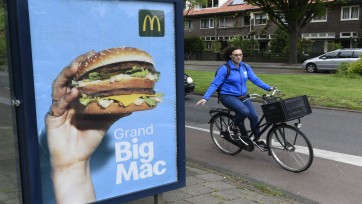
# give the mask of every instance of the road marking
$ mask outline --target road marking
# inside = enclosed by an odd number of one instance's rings
[[[348,164],[362,167],[362,157],[348,154],[346,154],[335,152],[325,150],[317,149],[313,148],[314,156],[317,157],[330,160],[344,163]],[[186,125],[185,127],[188,128],[205,132],[209,133],[211,131],[208,129],[200,128]],[[299,150],[302,154],[304,150],[305,152],[307,148],[303,148]]]

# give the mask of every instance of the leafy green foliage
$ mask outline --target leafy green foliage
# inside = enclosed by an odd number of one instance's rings
[[[242,37],[240,36],[238,37],[233,39],[229,41],[230,45],[233,46],[241,47],[242,48],[244,53],[253,53],[258,49],[259,45],[258,41],[254,39],[242,39]]]
[[[338,77],[334,74],[258,74],[259,77],[265,82],[281,90],[281,98],[288,98],[303,95],[307,95],[311,104],[324,107],[330,107],[357,110],[362,110],[362,77],[346,78],[348,77]],[[195,88],[195,93],[203,95],[209,86],[215,74],[213,71],[186,70],[186,73],[192,77],[196,85]],[[250,93],[254,93],[265,94],[266,92],[248,81],[247,85]]]
[[[348,62],[345,62],[341,63],[337,69],[336,74],[338,76],[343,76],[348,75],[348,70],[349,64]]]
[[[264,12],[268,14],[269,19],[287,31],[290,37],[289,62],[292,63],[297,63],[297,43],[299,31],[308,23],[315,17],[323,15],[326,11],[326,1],[322,0],[287,0],[244,0],[249,4],[255,5],[263,9]]]
[[[273,36],[273,38],[270,42],[270,51],[275,54],[283,53],[283,54],[287,52],[287,49],[286,49],[289,43],[289,37],[285,30],[278,28],[275,32]]]
[[[306,53],[311,53],[312,51],[312,47],[314,43],[314,41],[309,39],[303,38],[302,38],[298,40],[298,44],[297,44],[299,52],[299,53],[308,54]]]
[[[360,59],[354,62],[347,63],[347,62],[340,64],[338,68],[337,69],[336,75],[340,77],[357,78],[361,78],[362,76],[362,59],[360,56]]]
[[[341,49],[342,47],[341,43],[329,42],[327,46],[328,46],[328,51],[332,51],[337,49]]]
[[[212,44],[212,51],[215,52],[220,52],[221,50],[221,42],[219,41],[213,41]]]
[[[4,6],[3,8],[3,4],[0,4],[0,66],[8,65],[7,64],[7,50],[6,37],[5,20],[6,12]]]
[[[184,40],[184,51],[186,52],[190,52],[194,53],[203,52],[204,50],[204,42],[198,37],[194,36],[192,37],[186,37]]]

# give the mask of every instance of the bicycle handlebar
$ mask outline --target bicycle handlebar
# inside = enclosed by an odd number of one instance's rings
[[[253,94],[248,94],[248,96],[247,97],[251,99],[254,99],[259,98],[263,100],[264,101],[269,100],[267,99],[275,98],[275,96],[274,95],[279,92],[282,92],[278,89],[276,87],[271,94],[267,94],[261,95],[255,93]]]

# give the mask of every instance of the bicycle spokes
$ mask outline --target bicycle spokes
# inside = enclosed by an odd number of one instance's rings
[[[216,146],[219,149],[223,152],[227,154],[233,155],[238,153],[242,150],[241,149],[237,144],[236,142],[232,140],[229,134],[227,129],[230,124],[232,124],[232,116],[229,114],[218,114],[213,117],[213,118],[210,123],[210,133],[213,141]]]
[[[313,150],[309,141],[302,132],[298,129],[292,126],[288,125],[282,125],[271,128],[273,129],[268,133],[268,144],[270,148],[269,151],[275,161],[281,166],[289,171],[298,172],[304,171],[309,168],[312,163],[313,159]]]

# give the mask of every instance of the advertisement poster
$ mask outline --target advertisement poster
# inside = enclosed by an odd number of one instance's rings
[[[174,4],[165,2],[132,1],[80,0],[65,1],[61,0],[28,0],[30,27],[37,123],[40,155],[43,203],[65,203],[76,200],[88,202],[98,201],[172,183],[177,181],[177,131],[176,110],[175,13]],[[74,95],[80,96],[74,100]]]

